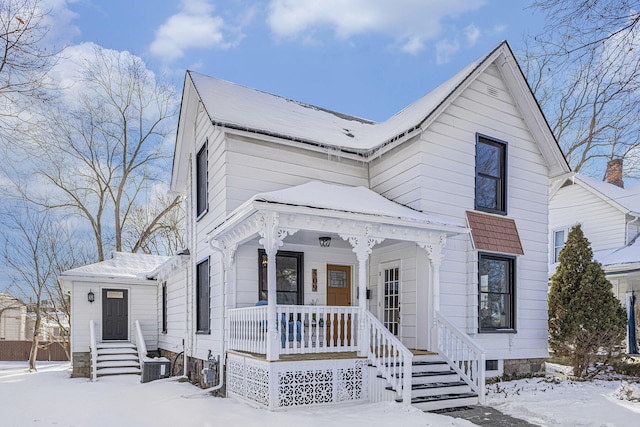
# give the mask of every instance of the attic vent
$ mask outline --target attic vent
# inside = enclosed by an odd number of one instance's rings
[[[487,93],[492,96],[497,98],[499,96],[499,92],[497,88],[491,86],[487,86]]]

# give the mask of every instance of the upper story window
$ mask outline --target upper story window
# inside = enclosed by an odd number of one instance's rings
[[[476,177],[475,200],[475,209],[488,212],[506,214],[506,143],[478,135],[476,146]]]
[[[205,143],[196,155],[196,216],[199,217],[207,211],[208,207],[208,201],[207,199],[208,195],[207,162],[207,144]]]

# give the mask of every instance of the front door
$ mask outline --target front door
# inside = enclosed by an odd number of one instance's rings
[[[332,306],[351,306],[351,266],[327,265],[327,305]],[[333,345],[349,345],[351,337],[351,318],[350,314],[334,314],[333,319],[329,316],[327,325],[328,325],[327,343],[333,340]],[[346,337],[344,332],[346,329]]]
[[[120,289],[102,289],[102,306],[103,310],[102,329],[102,340],[128,340],[128,291]]]

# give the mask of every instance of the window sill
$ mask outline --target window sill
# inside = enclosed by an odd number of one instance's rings
[[[198,215],[196,217],[195,221],[197,222],[202,218],[208,213],[208,208],[206,209]]]
[[[497,328],[495,329],[479,329],[478,333],[484,334],[488,333],[491,334],[495,333],[496,334],[516,334],[517,332],[518,331],[512,328]]]
[[[209,330],[207,331],[196,331],[195,334],[198,335],[210,335],[211,333],[211,331]]]

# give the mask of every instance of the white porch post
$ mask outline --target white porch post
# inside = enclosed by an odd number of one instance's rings
[[[444,256],[442,253],[444,247],[446,243],[446,234],[438,235],[437,241],[429,242],[418,242],[418,245],[422,248],[426,250],[430,261],[430,272],[432,287],[432,306],[431,335],[431,342],[432,350],[438,350],[438,341],[436,325],[436,314],[440,309],[440,268],[442,260]]]
[[[277,302],[276,275],[276,255],[278,250],[283,244],[283,239],[288,235],[294,234],[297,230],[279,228],[279,217],[277,212],[267,212],[257,216],[260,227],[258,232],[261,237],[259,242],[264,248],[267,255],[267,295],[268,299],[267,310],[267,330],[266,347],[266,360],[278,360],[280,352],[278,334],[278,323],[276,306]]]
[[[211,248],[220,252],[222,256],[222,263],[223,267],[222,276],[222,285],[221,320],[223,328],[223,350],[229,344],[230,336],[230,326],[228,321],[227,310],[231,307],[235,308],[235,302],[232,298],[230,290],[231,285],[235,282],[235,253],[238,246],[237,242],[233,242],[228,239],[216,240],[212,239],[209,242]]]
[[[359,351],[360,356],[367,354],[367,350],[369,345],[368,340],[368,335],[365,326],[364,314],[367,309],[366,301],[367,279],[367,271],[366,267],[367,261],[374,245],[383,241],[385,239],[370,237],[370,227],[366,226],[364,235],[351,235],[339,234],[342,238],[350,243],[357,258],[358,262],[358,304],[360,315],[360,319],[358,323]]]

